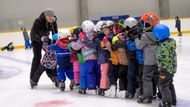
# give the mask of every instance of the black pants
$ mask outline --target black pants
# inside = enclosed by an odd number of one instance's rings
[[[128,70],[128,66],[126,65],[119,65],[119,71],[118,75],[119,81],[119,89],[120,91],[127,90],[128,79],[127,78]]]
[[[38,42],[32,41],[33,53],[34,56],[33,57],[31,68],[30,75],[30,79],[32,79],[34,75],[40,64],[40,61],[42,56],[41,52],[42,48],[42,44]]]
[[[33,78],[32,79],[33,82],[38,83],[39,80],[43,72],[46,71],[46,73],[48,76],[52,81],[52,82],[56,82],[56,68],[54,69],[48,69],[44,67],[41,65],[39,65],[39,66],[35,73],[34,74]]]
[[[137,85],[137,79],[138,67],[138,63],[136,59],[129,59],[128,72],[128,83],[127,90],[130,95],[134,95],[136,93]]]
[[[117,65],[115,65],[110,62],[109,65],[108,77],[109,77],[110,86],[113,85],[117,86],[118,74],[119,66]]]
[[[176,95],[175,90],[173,83],[173,74],[168,73],[167,71],[160,71],[159,86],[161,93],[162,97],[162,101],[165,102],[169,102],[167,103],[175,105],[177,103],[176,99]]]
[[[143,65],[139,65],[138,67],[137,80],[139,92],[140,95],[143,95]]]
[[[143,70],[143,95],[146,97],[151,98],[153,95],[153,80],[158,87],[159,75],[158,69],[157,65],[144,65]]]

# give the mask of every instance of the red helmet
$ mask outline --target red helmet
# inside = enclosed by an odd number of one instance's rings
[[[150,25],[151,28],[152,26],[152,28],[156,26],[159,22],[159,18],[157,14],[153,13],[146,13],[141,17],[141,21],[145,23],[143,24],[147,24],[146,23]],[[143,27],[147,28],[145,26]]]

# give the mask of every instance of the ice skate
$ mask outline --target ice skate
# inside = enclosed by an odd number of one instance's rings
[[[125,98],[126,91],[124,90],[117,92],[117,97],[120,98]]]
[[[97,90],[99,95],[104,96],[105,94],[106,89],[99,89]]]
[[[79,89],[78,93],[81,94],[86,94],[86,89]]]
[[[147,98],[143,96],[140,96],[137,101],[139,103],[149,104],[152,103],[152,98]]]
[[[70,86],[70,90],[74,90],[73,89],[75,85],[74,80],[71,80]]]
[[[170,104],[167,102],[162,102],[164,103],[160,103],[158,107],[172,107],[171,104]]]
[[[33,89],[37,87],[37,83],[36,83],[32,80],[30,80],[30,85],[32,90]]]
[[[109,91],[108,89],[105,93],[105,96],[112,97],[116,97],[117,89],[118,88],[114,85],[111,85]]]
[[[88,89],[87,92],[87,94],[94,95],[98,94],[96,93],[96,89]]]
[[[65,91],[65,81],[60,81],[59,84],[60,91]]]

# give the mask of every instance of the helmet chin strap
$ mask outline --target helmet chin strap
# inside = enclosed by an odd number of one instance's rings
[[[152,27],[145,27],[147,28],[143,28],[144,32],[152,31]]]

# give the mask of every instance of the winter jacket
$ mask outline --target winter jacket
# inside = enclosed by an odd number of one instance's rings
[[[164,71],[168,72],[172,74],[176,72],[177,66],[177,57],[175,49],[176,51],[176,42],[175,40],[170,38],[171,39],[164,40],[159,42],[157,52],[157,59],[158,67],[159,71]]]
[[[72,42],[76,42],[74,41],[70,41],[68,44],[68,48],[71,53],[71,60],[70,58],[71,62],[74,62],[78,60],[77,56],[78,58],[77,53],[77,52],[73,50],[71,46]]]
[[[25,41],[28,40],[29,40],[29,36],[27,31],[23,31],[23,36]]]
[[[144,61],[143,56],[143,51],[136,48],[135,41],[131,40],[132,39],[128,39],[126,40],[127,50],[127,55],[129,59],[135,59],[136,58],[139,64],[143,65]]]
[[[56,21],[52,23],[49,23],[46,21],[44,13],[42,13],[39,18],[35,19],[35,20],[34,22],[30,33],[31,41],[40,42],[41,44],[41,37],[44,36],[48,36],[50,33],[51,30],[52,34],[58,33],[57,25]],[[56,16],[55,17],[56,19]]]
[[[109,62],[110,54],[111,53],[107,50],[101,47],[101,45],[100,45],[103,38],[97,34],[98,37],[96,38],[92,41],[91,41],[87,38],[85,38],[83,43],[87,46],[91,48],[96,49],[98,53],[98,64],[102,64],[107,63]]]
[[[63,39],[59,39],[56,43],[57,44],[53,44],[49,46],[48,45],[48,50],[52,50],[56,51],[56,59],[57,63],[61,64],[60,63],[62,64],[70,62],[70,60],[71,52],[69,50],[67,45],[69,40],[64,38]],[[63,58],[65,59],[61,60],[63,62],[59,62],[59,59],[62,59]]]
[[[81,50],[82,55],[84,59],[84,61],[91,60],[97,60],[97,51],[94,49],[89,47],[83,43],[83,42],[86,37],[85,33],[83,32],[81,32],[79,36],[80,36],[77,42],[76,43],[72,43],[71,46],[73,49],[74,50],[78,51]],[[92,34],[90,38],[93,36]],[[80,56],[79,54],[78,56]]]
[[[143,50],[144,65],[157,65],[156,53],[157,47],[156,41],[154,37],[153,39],[152,32],[146,32],[142,35],[141,39],[137,38],[135,40],[135,44],[137,48],[138,49]]]
[[[136,48],[134,40],[128,38],[126,41],[126,50],[127,56],[129,60],[132,59],[136,59]]]
[[[82,54],[82,45],[79,44],[81,44],[79,39],[78,41],[74,42],[72,42],[68,45],[71,45],[68,47],[72,48],[70,49],[77,52],[77,56],[79,63],[85,63],[84,58]]]
[[[117,51],[118,49],[118,54],[119,64],[124,65],[128,65],[129,61],[128,63],[128,60],[126,52],[126,46],[125,41],[117,40],[115,43],[115,44],[118,48]]]
[[[175,27],[179,29],[181,29],[181,22],[178,18],[178,20],[176,20]]]
[[[41,65],[46,68],[49,69],[54,69],[56,65],[56,53],[57,52],[48,50],[48,43],[43,43],[42,48],[45,52],[45,53],[41,61]]]
[[[110,60],[112,64],[117,65],[119,64],[118,51],[119,50],[115,49],[116,45],[112,44],[112,39],[113,39],[115,35],[114,32],[110,32],[112,33],[108,33],[110,34],[106,36],[108,36],[108,41],[110,41],[106,43],[103,41],[102,40],[100,44],[102,48],[105,47],[106,47],[109,52],[110,52],[110,56],[109,60]]]
[[[96,49],[88,47],[88,46],[83,43],[84,39],[87,38],[91,41],[93,40],[93,38],[94,34],[91,34],[88,38],[84,32],[81,32],[80,35],[80,37],[79,37],[83,45],[82,50],[82,54],[84,58],[85,61],[90,60],[97,60],[97,53]]]

